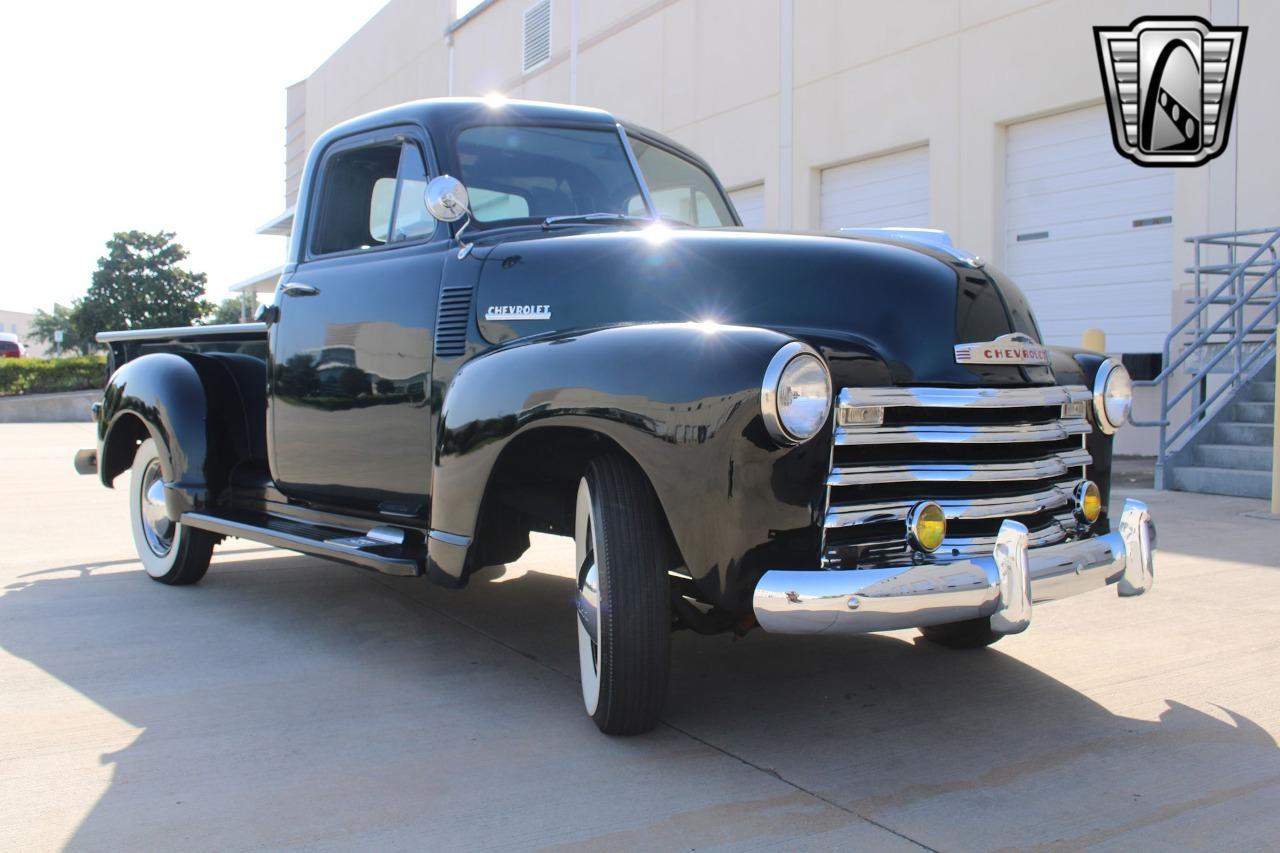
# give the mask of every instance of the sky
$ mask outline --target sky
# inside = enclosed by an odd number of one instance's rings
[[[4,240],[0,284],[0,310],[33,312],[83,295],[111,233],[124,230],[173,231],[190,253],[186,267],[208,273],[210,298],[225,298],[228,286],[284,262],[284,238],[254,234],[257,227],[284,210],[285,88],[307,76],[383,6],[387,0],[220,0],[212,2],[128,0],[6,4],[0,35],[0,188],[0,233]]]

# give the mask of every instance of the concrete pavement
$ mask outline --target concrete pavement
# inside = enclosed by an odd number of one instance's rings
[[[526,557],[455,592],[234,541],[220,548],[207,578],[194,588],[168,588],[148,580],[132,557],[123,478],[114,492],[73,474],[70,455],[93,440],[88,424],[0,425],[0,846],[4,849],[739,849],[1278,849],[1280,821],[1280,521],[1244,515],[1266,509],[1261,501],[1145,491],[1160,530],[1156,588],[1136,601],[1101,592],[1037,608],[1031,629],[984,652],[956,653],[916,643],[911,632],[853,638],[675,637],[671,698],[661,727],[649,736],[614,740],[599,735],[579,705],[568,541],[542,537]]]

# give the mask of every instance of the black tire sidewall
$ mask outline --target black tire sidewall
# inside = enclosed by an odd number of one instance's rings
[[[590,496],[595,556],[600,586],[600,619],[598,649],[600,687],[599,698],[593,719],[601,730],[611,734],[633,734],[649,730],[656,724],[665,696],[669,665],[670,609],[668,576],[661,555],[664,547],[656,499],[639,468],[623,456],[611,455],[592,460],[585,475]]]

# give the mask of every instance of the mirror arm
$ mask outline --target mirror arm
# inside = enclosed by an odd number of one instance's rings
[[[474,244],[466,242],[462,239],[463,232],[472,224],[472,218],[468,210],[464,220],[453,237],[459,244],[458,258],[463,259],[469,254]]]

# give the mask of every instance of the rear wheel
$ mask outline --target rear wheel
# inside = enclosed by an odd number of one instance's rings
[[[152,579],[171,585],[183,585],[197,583],[207,571],[216,539],[214,534],[180,524],[169,519],[165,512],[162,466],[155,440],[148,439],[138,447],[132,469],[130,495],[131,527],[139,559]]]
[[[924,638],[930,642],[942,646],[955,649],[966,649],[983,648],[997,642],[1003,635],[992,631],[988,617],[961,622],[920,628]]]
[[[628,458],[613,454],[593,459],[579,485],[575,516],[575,540],[579,653],[584,707],[602,732],[620,735],[635,734],[654,728],[665,700],[668,676],[671,621],[668,578],[663,557],[665,543],[655,498],[644,476]]]

